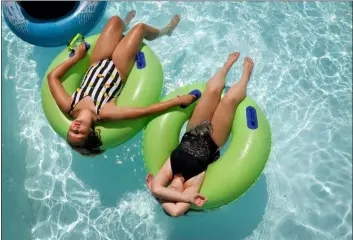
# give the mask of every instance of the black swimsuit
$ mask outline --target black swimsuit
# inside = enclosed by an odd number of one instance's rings
[[[173,151],[170,157],[172,171],[173,175],[180,174],[184,177],[185,181],[197,175],[206,170],[209,164],[215,161],[220,157],[219,148],[211,137],[210,127],[211,129],[212,127],[211,123],[207,121],[193,127],[187,132],[183,136],[181,141],[177,148]]]

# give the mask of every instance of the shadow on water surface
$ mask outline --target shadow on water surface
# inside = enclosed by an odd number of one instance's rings
[[[266,177],[262,174],[256,184],[243,196],[236,201],[220,208],[209,212],[202,212],[190,211],[187,215],[177,218],[167,217],[160,207],[158,213],[160,221],[169,223],[170,229],[167,230],[168,234],[168,239],[219,239],[220,236],[231,236],[231,239],[239,240],[249,236],[261,221],[265,212],[265,208],[268,201],[268,195],[266,185]],[[117,203],[125,193],[129,192],[141,187],[141,171],[134,171],[133,168],[143,168],[142,160],[139,156],[134,162],[126,161],[122,164],[118,164],[111,159],[115,157],[115,154],[120,155],[118,151],[127,150],[122,147],[118,147],[104,154],[108,157],[106,159],[104,155],[92,158],[84,157],[75,152],[73,155],[72,169],[75,173],[88,187],[93,189],[99,193],[102,205],[106,207],[115,207]],[[129,141],[136,141],[134,138]]]
[[[165,221],[168,221],[171,228],[168,232],[168,240],[187,239],[197,239],[218,240],[222,236],[227,236],[227,239],[240,240],[252,234],[256,227],[262,220],[268,200],[267,184],[265,175],[261,174],[257,182],[241,197],[237,200],[229,204],[213,210],[206,212],[190,211],[186,216],[175,218],[167,217],[161,209],[159,213]],[[230,144],[231,134],[228,141],[221,150],[221,156],[227,150]],[[226,86],[226,91],[229,89]]]
[[[201,212],[191,211],[185,216],[178,218],[174,218],[168,217],[159,206],[157,213],[159,221],[168,223],[171,228],[167,230],[169,239],[219,239],[220,234],[223,236],[231,236],[231,239],[239,240],[249,236],[261,221],[263,217],[268,200],[266,177],[263,173],[258,180],[250,190],[243,196],[236,201],[220,208],[209,212]],[[101,204],[106,207],[116,207],[124,194],[141,188],[142,182],[146,173],[143,163],[141,152],[141,140],[142,132],[141,132],[125,143],[115,148],[111,149],[100,155],[92,158],[88,157],[84,157],[75,152],[73,154],[72,169],[78,178],[83,181],[85,185],[99,193]]]
[[[140,133],[125,143],[117,147],[108,150],[102,154],[94,157],[85,157],[73,151],[73,159],[71,167],[78,178],[83,181],[86,185],[99,193],[101,203],[106,207],[115,207],[123,195],[136,189],[141,187],[141,175],[141,171],[143,168],[143,162],[140,148],[141,144],[132,145],[132,144],[140,141],[142,133]],[[136,149],[140,149],[137,152]]]
[[[261,221],[263,217],[268,200],[268,194],[266,186],[266,177],[262,174],[256,184],[243,196],[236,201],[220,208],[209,212],[190,212],[185,216],[177,218],[166,217],[173,229],[170,229],[168,239],[172,240],[177,239],[220,239],[221,236],[228,236],[228,239],[236,240],[240,240],[250,235]]]

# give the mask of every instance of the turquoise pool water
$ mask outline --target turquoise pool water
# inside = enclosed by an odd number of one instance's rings
[[[12,34],[3,22],[2,29],[2,163],[3,239],[209,239],[321,239],[352,239],[352,31],[352,3],[310,2],[306,3],[204,2],[185,3],[181,2],[110,2],[104,17],[91,34],[100,32],[108,18],[116,14],[124,16],[132,7],[138,11],[133,23],[144,22],[161,28],[176,12],[182,15],[182,21],[174,34],[149,43],[161,60],[165,73],[165,94],[182,85],[206,80],[221,66],[230,51],[240,51],[242,55],[228,75],[228,84],[232,84],[241,74],[243,56],[248,55],[253,58],[255,65],[248,93],[259,105],[267,115],[272,129],[273,146],[268,164],[259,180],[249,192],[239,200],[212,212],[204,213],[191,212],[186,216],[175,219],[166,216],[148,192],[144,184],[146,172],[143,165],[141,149],[141,133],[122,145],[94,158],[85,158],[71,151],[67,144],[52,131],[45,118],[41,107],[40,86],[45,70],[61,48],[42,48],[29,45]]]

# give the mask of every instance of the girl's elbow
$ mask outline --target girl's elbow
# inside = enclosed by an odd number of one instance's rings
[[[177,210],[178,209],[175,209],[168,214],[173,217],[178,217],[184,214],[182,212]]]
[[[54,72],[52,71],[50,72],[49,72],[47,76],[48,80],[51,79],[52,79],[56,76],[54,76]]]
[[[183,215],[185,211],[184,211],[180,209],[175,207],[176,208],[169,209],[167,212],[165,209],[165,213],[172,217],[178,217]]]
[[[55,82],[56,76],[53,72],[51,72],[47,75],[47,79],[49,84],[53,82],[54,80]]]

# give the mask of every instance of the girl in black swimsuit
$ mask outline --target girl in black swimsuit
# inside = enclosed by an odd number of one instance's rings
[[[236,52],[230,54],[223,67],[208,81],[206,89],[199,101],[188,124],[187,131],[184,135],[180,143],[167,160],[156,176],[154,177],[149,173],[146,179],[146,183],[148,187],[161,204],[165,212],[172,216],[179,216],[185,213],[189,209],[191,204],[199,206],[203,206],[208,199],[199,193],[208,165],[215,161],[219,158],[219,148],[224,145],[227,141],[235,113],[237,107],[246,96],[246,90],[251,74],[253,66],[251,58],[245,57],[243,74],[238,82],[231,87],[225,96],[221,99],[221,95],[225,85],[226,76],[229,70],[239,57],[240,53]]]

